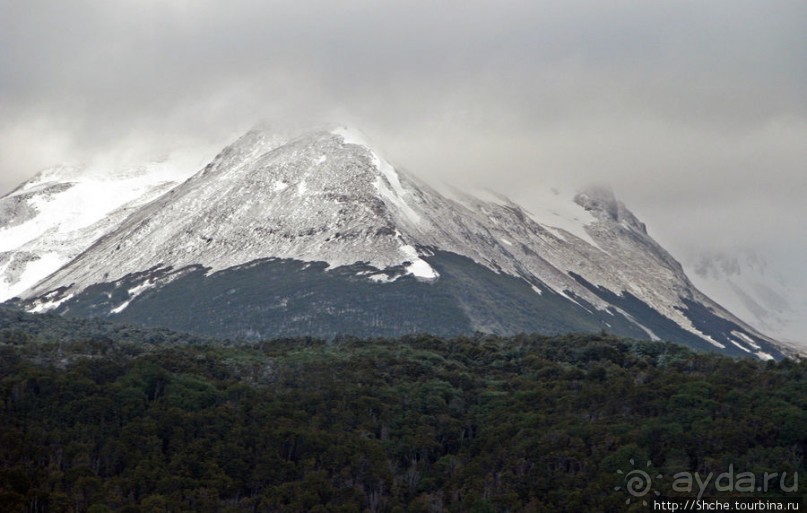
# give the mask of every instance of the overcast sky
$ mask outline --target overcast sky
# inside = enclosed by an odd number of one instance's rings
[[[450,1],[366,1],[72,0],[0,0],[0,195],[48,165],[99,158],[156,159],[176,148],[195,148],[207,157],[257,122],[296,127],[335,122],[354,125],[369,135],[393,163],[423,177],[488,184],[529,206],[533,189],[554,185],[571,191],[590,182],[607,183],[649,227],[651,233],[682,260],[699,251],[721,251],[746,246],[807,276],[807,206],[807,1],[788,1]]]

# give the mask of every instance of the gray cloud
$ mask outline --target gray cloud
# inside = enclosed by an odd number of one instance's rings
[[[591,181],[606,182],[649,224],[652,233],[678,255],[743,246],[761,249],[773,259],[790,262],[807,275],[801,262],[807,243],[801,221],[807,214],[803,199],[807,193],[807,42],[804,35],[807,7],[803,1],[643,2],[623,1],[377,2],[352,0],[306,2],[185,0],[27,1],[0,0],[0,195],[45,166],[107,155],[150,159],[180,145],[211,153],[260,120],[283,127],[339,122],[357,125],[385,150],[392,161],[424,177],[489,185],[530,205],[530,191],[553,183],[572,190]]]

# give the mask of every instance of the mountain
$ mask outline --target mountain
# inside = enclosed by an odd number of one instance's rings
[[[693,286],[679,263],[649,236],[645,227],[609,190],[593,188],[570,198],[548,190],[541,212],[531,213],[503,197],[485,192],[468,193],[455,188],[440,192],[387,162],[358,131],[339,128],[313,131],[285,141],[263,131],[251,131],[226,148],[203,170],[149,203],[142,204],[70,262],[21,294],[28,309],[82,317],[100,317],[219,336],[255,338],[306,335],[330,337],[340,333],[362,336],[395,336],[424,330],[446,336],[477,331],[508,334],[526,331],[549,333],[604,330],[632,337],[671,340],[702,349],[769,359],[784,356],[777,344],[721,307]]]
[[[756,328],[773,336],[778,340],[802,349],[807,345],[803,335],[807,330],[807,295],[798,275],[787,275],[779,271],[780,266],[772,267],[763,256],[748,250],[738,249],[731,252],[703,253],[686,261],[685,268],[696,286],[747,321]]]
[[[85,166],[60,166],[45,170],[0,199],[0,301],[4,301],[21,293],[63,266],[88,248],[102,236],[118,227],[130,214],[185,180],[189,175],[162,163],[152,163],[139,167],[115,169],[101,169]]]

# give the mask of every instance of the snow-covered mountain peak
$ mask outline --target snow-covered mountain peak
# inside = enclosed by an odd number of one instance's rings
[[[420,259],[411,230],[424,217],[418,206],[417,191],[407,179],[396,171],[371,148],[344,133],[318,130],[287,140],[259,131],[251,131],[226,148],[201,172],[128,219],[118,230],[111,233],[94,249],[100,259],[91,266],[66,267],[43,287],[55,282],[73,283],[82,288],[103,279],[118,279],[132,266],[142,269],[163,268],[180,269],[200,264],[214,272],[267,257],[326,262],[335,267],[362,261],[383,270],[392,266],[402,266],[411,274],[424,279],[434,279],[438,274]]]
[[[265,180],[270,182],[270,188],[280,192],[292,181],[296,182],[299,177],[323,175],[317,180],[323,184],[327,182],[354,181],[364,178],[371,184],[380,175],[400,196],[404,193],[398,173],[372,146],[368,138],[358,130],[341,126],[334,128],[320,128],[300,134],[285,133],[259,129],[250,130],[219,153],[194,179],[222,173],[221,180],[248,179],[255,185],[265,185]],[[300,187],[305,191],[313,191],[310,186],[314,184],[310,180]],[[370,162],[372,166],[355,166],[355,161]],[[276,166],[283,159],[293,164]],[[244,174],[252,174],[253,178],[247,178]]]
[[[166,287],[192,272],[211,280],[267,262],[301,262],[328,270],[357,282],[407,288],[414,282],[469,284],[481,273],[506,285],[505,289],[529,296],[518,302],[550,301],[558,307],[558,325],[564,325],[562,310],[568,308],[610,328],[612,321],[630,333],[659,338],[674,332],[720,349],[730,347],[766,358],[764,338],[694,288],[678,262],[649,236],[644,226],[609,189],[591,188],[574,195],[549,188],[534,193],[542,199],[526,209],[498,194],[482,191],[442,193],[392,166],[360,131],[339,126],[290,136],[264,130],[251,130],[224,149],[203,170],[149,202],[141,202],[114,225],[105,227],[88,250],[22,294],[36,309],[69,308],[71,299],[97,294],[97,285],[122,291],[101,299],[110,314],[121,314],[146,291]],[[497,319],[497,315],[485,317],[475,328],[507,330],[517,327]],[[704,324],[712,318],[720,318],[717,331]],[[461,309],[480,309],[460,298]],[[486,301],[498,301],[486,291]]]
[[[243,135],[227,146],[199,173],[195,177],[210,175],[223,171],[227,172],[252,162],[268,152],[286,143],[289,138],[288,134],[273,131],[266,129],[254,128]]]

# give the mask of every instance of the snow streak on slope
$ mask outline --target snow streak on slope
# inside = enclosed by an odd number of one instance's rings
[[[396,209],[411,221],[416,223],[420,221],[420,215],[412,209],[407,201],[408,192],[402,185],[398,174],[391,164],[381,157],[373,150],[369,141],[363,134],[356,130],[344,127],[335,128],[331,133],[342,138],[343,143],[362,147],[364,151],[368,152],[374,167],[381,173],[373,180],[373,185],[388,205]]]

